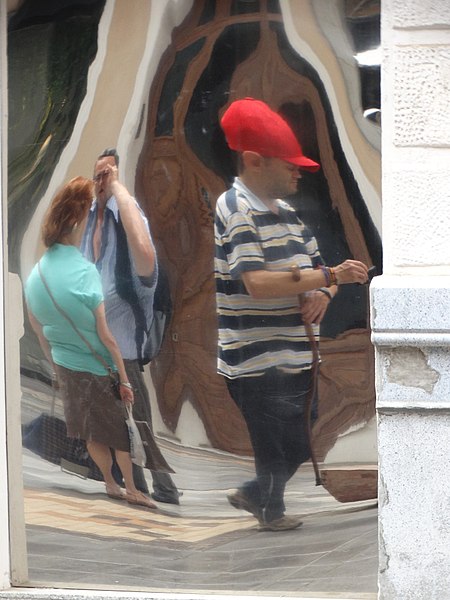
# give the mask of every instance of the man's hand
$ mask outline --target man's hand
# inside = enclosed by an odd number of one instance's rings
[[[333,268],[335,273],[338,285],[344,284],[355,283],[363,284],[367,282],[368,278],[368,269],[366,265],[359,261],[349,259]]]
[[[328,296],[322,292],[317,290],[305,293],[300,296],[300,311],[304,323],[309,324],[314,324],[319,325],[323,319],[330,302],[330,300]]]
[[[117,165],[107,164],[104,170],[105,176],[104,174],[105,180],[105,188],[109,197],[113,194],[112,188],[114,183],[118,182],[118,170]]]

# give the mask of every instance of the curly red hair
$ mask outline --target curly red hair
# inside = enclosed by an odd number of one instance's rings
[[[43,224],[42,229],[42,238],[46,247],[50,247],[61,240],[64,236],[71,232],[76,223],[81,222],[85,217],[92,203],[94,192],[94,185],[92,180],[80,176],[72,179],[59,191],[53,199]]]

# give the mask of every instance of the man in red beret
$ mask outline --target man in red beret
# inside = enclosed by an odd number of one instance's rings
[[[332,299],[342,284],[367,282],[367,267],[359,261],[349,260],[333,268],[324,265],[314,237],[283,198],[296,192],[302,170],[317,171],[321,165],[304,155],[296,137],[284,119],[261,101],[245,98],[231,103],[220,121],[229,146],[238,153],[239,174],[230,190],[220,196],[216,206],[215,231],[215,261],[216,297],[219,325],[218,348],[218,372],[224,376],[230,394],[242,413],[247,425],[254,452],[256,477],[244,483],[228,497],[230,505],[254,514],[261,530],[278,531],[295,529],[302,524],[297,516],[285,514],[284,494],[286,483],[311,455],[309,439],[305,427],[305,412],[313,386],[313,352],[305,325],[310,323],[315,339],[319,337],[319,326]]]

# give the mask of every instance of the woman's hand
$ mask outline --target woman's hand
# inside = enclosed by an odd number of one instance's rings
[[[94,311],[97,333],[101,341],[109,351],[114,362],[117,367],[119,382],[119,393],[121,400],[125,403],[134,403],[134,391],[132,386],[129,382],[122,356],[121,355],[120,350],[115,339],[107,325],[105,312],[104,301]]]
[[[120,396],[122,401],[127,404],[131,404],[134,403],[134,391],[130,383],[129,382],[121,381],[119,384],[119,388]]]

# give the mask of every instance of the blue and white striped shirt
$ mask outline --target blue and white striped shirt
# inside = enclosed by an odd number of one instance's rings
[[[129,250],[132,284],[137,296],[137,302],[134,307],[142,309],[139,313],[142,317],[142,325],[138,325],[136,313],[131,304],[119,295],[117,287],[117,224],[119,220],[119,212],[116,199],[113,195],[107,202],[102,227],[100,255],[96,265],[101,277],[107,323],[117,342],[124,359],[136,359],[140,357],[140,346],[144,344],[147,338],[146,333],[149,329],[153,318],[153,302],[157,278],[157,267],[150,278],[141,278],[137,275],[132,256]],[[97,220],[97,202],[94,201],[89,214],[80,249],[84,256],[94,263],[93,237]],[[139,209],[150,236],[148,222],[143,212]]]
[[[284,201],[278,200],[279,213],[275,214],[237,178],[232,186],[236,194],[223,193],[216,203],[215,234],[215,264],[216,300],[219,324],[218,347],[218,373],[230,378],[262,375],[267,369],[275,367],[287,372],[298,372],[311,368],[312,354],[307,335],[300,315],[297,296],[272,299],[257,299],[249,295],[241,279],[242,273],[255,270],[288,271],[294,263],[301,269],[310,269],[322,263],[316,241],[309,229],[299,220],[294,210]],[[317,339],[319,334],[319,326],[313,326]]]

